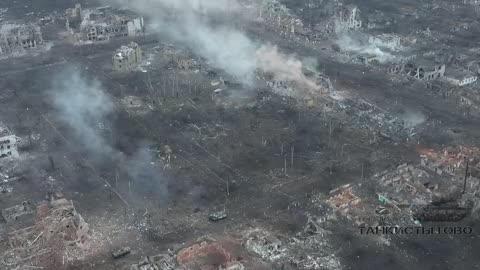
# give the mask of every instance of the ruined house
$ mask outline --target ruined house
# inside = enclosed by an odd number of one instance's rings
[[[173,58],[173,60],[178,68],[185,70],[190,70],[195,68],[199,66],[198,65],[196,61],[192,58],[180,55],[175,55]]]
[[[420,80],[432,80],[438,78],[444,77],[445,69],[445,65],[443,64],[436,65],[432,67],[433,66],[422,65],[424,64],[419,64],[418,66],[410,65],[406,66],[406,73],[413,77]]]
[[[419,149],[421,160],[421,165],[430,169],[436,173],[440,175],[446,173],[453,175],[458,175],[463,176],[465,169],[467,161],[468,159],[469,167],[472,168],[480,168],[480,149],[476,147],[458,146],[460,147],[448,147],[440,151],[436,151],[433,149]]]
[[[362,21],[360,17],[360,11],[357,6],[350,5],[338,7],[335,13],[335,32],[338,33],[351,30],[357,30],[362,28]]]
[[[137,43],[132,42],[126,46],[122,46],[118,49],[116,51],[113,57],[113,69],[116,71],[123,72],[135,70],[142,62],[142,53],[141,49]]]
[[[25,201],[20,204],[9,208],[3,209],[1,212],[2,218],[7,222],[16,222],[23,216],[29,215],[34,213],[34,209],[32,205],[27,201]]]
[[[17,146],[19,139],[18,137],[11,133],[9,129],[5,126],[1,124],[0,125],[0,158],[7,157],[19,157]]]
[[[377,55],[362,54],[357,57],[357,60],[361,63],[365,65],[370,65],[372,64],[379,63],[379,61]]]
[[[429,63],[428,61],[416,60],[415,62],[411,61],[400,63],[395,64],[389,68],[388,72],[391,73],[405,74],[419,80],[423,80],[427,81],[445,77],[445,64],[437,64]]]
[[[82,9],[80,4],[76,4],[74,8],[67,9],[66,12],[65,16],[66,20],[66,26],[68,30],[79,30],[80,26],[82,22]]]
[[[133,37],[144,34],[145,28],[143,17],[139,17],[126,10],[116,10],[110,7],[103,7],[92,10],[82,10],[81,6],[77,4],[74,9],[67,9],[65,17],[67,30],[73,35],[78,42],[88,42],[105,41],[111,38],[132,36]]]
[[[293,95],[291,94],[295,92],[296,85],[296,81],[285,80],[281,80],[274,79],[267,81],[267,86],[269,86],[274,92],[279,93],[286,95]]]
[[[221,244],[217,242],[206,242],[206,241],[183,249],[178,252],[177,257],[177,261],[179,265],[187,269],[213,269],[219,266],[223,269],[227,268],[233,259],[231,254]]]
[[[283,257],[286,255],[286,248],[280,239],[273,235],[267,232],[262,230],[257,229],[252,231],[247,234],[248,239],[245,243],[245,246],[248,251],[259,256],[263,259],[269,261],[273,261]]]
[[[371,43],[375,44],[378,46],[390,49],[391,50],[396,50],[401,47],[401,39],[399,36],[392,34],[379,34],[381,35],[374,36],[370,36],[368,40],[370,44]]]
[[[37,205],[31,221],[33,225],[9,232],[8,235],[8,246],[6,251],[0,255],[0,269],[55,269],[70,262],[78,259],[84,251],[89,249],[85,246],[90,227],[76,211],[72,202],[63,198],[51,200]],[[11,213],[30,213],[32,209],[30,205],[25,203],[13,209],[16,211],[7,211]]]
[[[478,76],[477,76],[471,72],[466,71],[459,69],[453,68],[449,68],[446,73],[445,78],[448,81],[453,84],[458,86],[462,86],[474,83],[478,80]]]
[[[27,52],[40,47],[44,44],[40,28],[38,25],[32,24],[2,24],[0,27],[0,56],[4,56],[21,55]]]
[[[300,34],[307,35],[308,30],[307,30],[302,21],[302,20],[290,13],[290,12],[286,6],[277,1],[273,0],[271,1],[265,1],[259,10],[260,12],[259,16],[263,19],[269,22],[270,25],[281,33],[284,34]]]

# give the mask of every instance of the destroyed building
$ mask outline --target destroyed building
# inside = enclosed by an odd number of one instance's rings
[[[478,76],[477,76],[471,72],[465,71],[460,69],[450,68],[446,71],[445,78],[446,80],[455,85],[459,86],[463,86],[471,84],[477,81],[478,80]]]
[[[36,206],[36,210],[31,221],[33,225],[9,232],[8,235],[8,248],[0,257],[0,261],[1,269],[25,269],[29,268],[48,269],[56,269],[60,266],[79,259],[83,250],[88,250],[85,246],[90,227],[76,211],[72,201],[63,198],[51,200],[40,204]],[[33,208],[27,203],[22,204],[6,212],[13,213],[18,219],[18,214],[31,213]]]
[[[196,61],[192,58],[180,55],[174,55],[173,58],[173,60],[178,68],[185,70],[190,70],[198,67],[199,66]]]
[[[142,53],[141,49],[137,43],[132,42],[126,46],[122,46],[118,49],[116,51],[113,57],[113,69],[116,71],[123,72],[135,70],[142,62]]]
[[[175,257],[171,256],[168,254],[158,254],[160,255],[152,256],[148,256],[142,259],[139,263],[131,265],[129,269],[130,270],[172,270],[176,269],[176,266]]]
[[[92,10],[83,10],[80,5],[76,5],[74,9],[67,9],[65,17],[67,30],[73,35],[78,42],[86,42],[105,41],[117,37],[133,37],[144,34],[145,28],[143,17],[137,16],[126,10],[116,10],[108,6],[99,8]]]
[[[21,217],[26,215],[33,214],[34,210],[32,206],[28,201],[25,201],[21,203],[23,204],[18,205],[8,208],[2,210],[1,213],[3,219],[7,222],[17,222]]]
[[[2,24],[0,27],[0,56],[10,56],[21,55],[27,52],[40,47],[44,44],[41,31],[40,26],[33,24]]]
[[[79,30],[79,28],[82,22],[82,9],[80,4],[76,4],[74,8],[67,9],[66,12],[65,16],[66,20],[66,25],[67,29],[71,30],[76,29],[74,30]]]
[[[397,50],[401,45],[401,39],[399,36],[392,34],[381,34],[377,36],[370,36],[369,39],[369,43],[372,43],[378,45],[378,46],[387,48],[391,50]]]
[[[273,0],[274,1],[265,1],[259,9],[259,17],[268,22],[269,25],[282,34],[286,34],[293,35],[298,34],[307,37],[309,31],[304,25],[303,21],[299,18],[290,12],[290,11],[286,6],[282,4],[277,1]]]
[[[351,30],[357,30],[362,28],[362,21],[360,17],[360,11],[357,6],[350,5],[338,7],[335,13],[335,32],[338,33]]]
[[[370,55],[362,54],[357,57],[357,60],[361,63],[365,65],[371,65],[375,63],[379,63],[378,58],[376,55]]]
[[[19,157],[17,146],[19,139],[19,138],[12,134],[9,129],[5,126],[1,124],[0,125],[0,158],[5,157]]]
[[[419,80],[423,80],[427,81],[445,77],[445,64],[434,64],[427,61],[419,60],[414,61],[416,62],[410,61],[396,64],[389,68],[389,73],[405,74]]]
[[[468,161],[470,168],[480,168],[480,149],[476,147],[469,147],[461,145],[457,147],[448,147],[440,151],[436,151],[433,149],[420,149],[418,150],[420,154],[422,166],[429,168],[437,174],[447,173],[453,176],[458,175],[462,176],[465,172],[465,168]]]

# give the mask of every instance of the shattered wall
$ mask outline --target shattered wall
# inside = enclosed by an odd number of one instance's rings
[[[37,205],[34,220],[34,225],[29,227],[13,231],[8,234],[8,247],[5,253],[0,256],[0,261],[1,269],[28,269],[32,268],[45,269],[58,269],[59,266],[68,264],[70,262],[78,260],[82,257],[82,252],[88,251],[87,240],[89,232],[89,226],[84,220],[76,211],[71,200],[62,199],[56,199]],[[19,206],[23,209],[25,205]]]
[[[357,30],[362,28],[362,21],[360,17],[360,11],[357,6],[349,5],[347,6],[342,6],[337,8],[335,15],[335,32],[338,33],[351,30]]]
[[[8,156],[15,157],[19,157],[19,154],[17,148],[17,137],[14,135],[9,135],[1,137],[0,138],[0,158],[3,157],[10,157]]]
[[[9,208],[3,209],[1,212],[3,219],[7,222],[14,222],[18,220],[21,216],[32,214],[34,210],[32,206],[28,201],[25,201],[18,205]]]
[[[25,53],[30,50],[37,48],[43,45],[43,40],[40,28],[38,25],[32,24],[2,24],[0,27],[0,56],[4,55],[8,56],[21,55]]]
[[[391,50],[397,50],[401,45],[401,39],[399,36],[392,34],[381,34],[383,35],[375,36],[370,36],[369,38],[369,42],[377,44],[382,47],[385,47]]]
[[[6,126],[3,126],[0,122],[0,158],[5,157],[19,157],[17,146],[19,139],[19,138],[12,134]]]
[[[290,13],[286,6],[277,1],[273,0],[271,1],[265,1],[259,10],[260,12],[259,17],[266,21],[277,30],[279,30],[281,34],[302,34],[306,35],[308,31],[304,25],[302,20]]]
[[[77,42],[88,42],[105,41],[111,38],[128,36],[132,37],[144,34],[145,28],[143,17],[142,17],[123,11],[116,10],[110,7],[104,7],[93,10],[82,10],[80,5],[76,5],[75,9],[69,9],[66,11],[67,29],[75,37]]]
[[[419,80],[423,80],[427,81],[445,77],[445,69],[446,68],[445,64],[439,64],[432,67],[428,67],[425,65],[417,65],[411,61],[406,63],[398,63],[389,68],[388,72],[391,73],[405,74]]]
[[[80,4],[75,4],[75,8],[69,9],[66,10],[66,15],[65,13],[66,21],[66,26],[69,31],[78,30],[80,29],[80,25],[82,22],[82,9]]]
[[[125,46],[121,46],[115,53],[113,57],[113,69],[117,71],[122,72],[131,71],[135,69],[141,64],[142,60],[142,53],[141,49],[137,43],[132,42]]]
[[[194,59],[178,55],[176,55],[175,57],[174,55],[174,60],[173,60],[176,64],[177,67],[184,70],[190,70],[198,66],[197,62]]]

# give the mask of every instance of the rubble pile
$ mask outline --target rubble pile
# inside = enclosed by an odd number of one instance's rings
[[[385,171],[377,175],[380,184],[379,191],[386,197],[393,201],[398,205],[403,205],[407,206],[413,203],[425,204],[430,201],[432,192],[438,189],[438,183],[431,182],[433,180],[427,172],[408,164],[401,164],[391,171]]]
[[[357,225],[369,224],[372,221],[367,218],[376,212],[374,210],[369,204],[365,202],[358,196],[355,194],[360,191],[355,191],[360,188],[355,185],[350,184],[346,184],[335,189],[329,192],[328,197],[325,202],[338,214],[352,221]]]
[[[1,212],[3,219],[7,222],[14,222],[18,221],[19,218],[25,215],[33,214],[34,212],[34,207],[27,201],[25,201],[21,203],[23,204],[18,205],[8,208],[2,210]]]
[[[82,9],[81,5],[77,4],[74,8],[67,9],[65,14],[67,31],[73,36],[76,43],[91,43],[110,40],[112,38],[124,37],[128,36],[133,37],[143,35],[145,28],[143,17],[140,17],[124,10],[116,10],[109,6],[97,8],[93,10],[87,9]]]
[[[1,262],[7,269],[27,269],[26,267],[44,268],[53,269],[61,265],[82,259],[82,254],[88,250],[88,245],[87,241],[89,233],[89,226],[76,211],[72,202],[64,198],[60,198],[37,205],[34,220],[34,225],[21,229],[13,231],[8,234],[8,250],[2,255]],[[29,210],[28,204],[23,203],[20,207],[23,212],[32,212],[23,210]]]
[[[148,256],[143,259],[138,263],[137,264],[133,264],[129,269],[130,270],[174,270],[179,268],[176,268],[175,257],[168,254],[158,254],[160,255],[152,256]]]
[[[47,49],[46,43],[44,43],[41,31],[40,26],[33,24],[24,24],[4,23],[0,25],[0,57],[19,56],[25,55],[27,53],[33,51],[37,51]]]
[[[444,173],[447,173],[453,176],[458,175],[463,175],[465,172],[465,168],[467,161],[471,167],[476,168],[480,168],[480,148],[476,147],[459,146],[457,147],[448,147],[440,151],[436,151],[433,149],[419,149],[421,160],[421,165],[431,169],[440,175]]]
[[[332,111],[335,115],[344,113],[357,128],[366,129],[369,133],[373,135],[373,143],[379,138],[396,141],[406,141],[411,140],[416,133],[415,128],[409,126],[402,120],[392,115],[386,111],[378,107],[363,100],[344,99],[340,101],[335,102]]]
[[[248,251],[275,265],[279,268],[286,269],[324,269],[339,270],[343,268],[341,263],[336,255],[332,252],[332,248],[328,243],[328,235],[331,233],[327,230],[322,228],[320,218],[309,216],[308,221],[303,232],[300,232],[293,236],[282,241],[265,230],[257,229],[251,231],[247,233],[247,238],[245,245]]]
[[[132,42],[127,45],[123,46],[116,50],[113,56],[113,68],[115,71],[122,72],[132,71],[138,68],[142,61],[142,53],[141,49],[137,43]]]
[[[20,177],[11,177],[5,174],[0,173],[0,195],[3,194],[11,193],[13,191],[13,187],[14,183],[20,179]]]
[[[258,255],[263,259],[271,262],[281,258],[285,256],[287,251],[283,244],[281,240],[274,236],[263,230],[252,230],[248,235],[248,239],[245,243],[246,248],[248,251]]]

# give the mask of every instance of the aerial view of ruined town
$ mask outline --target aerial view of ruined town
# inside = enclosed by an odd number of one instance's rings
[[[480,0],[0,0],[0,270],[348,270],[480,270],[480,74]]]

